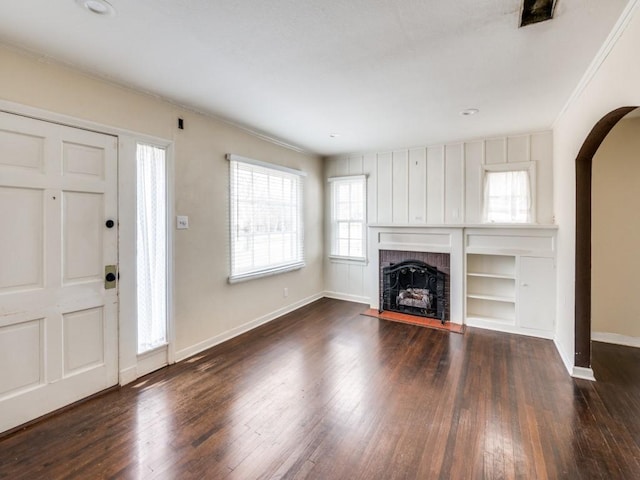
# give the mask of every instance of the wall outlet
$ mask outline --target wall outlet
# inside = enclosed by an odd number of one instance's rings
[[[284,298],[288,297],[288,289],[286,286],[283,291],[283,296]]]
[[[176,228],[179,229],[188,229],[189,225],[188,216],[177,216],[176,219]]]

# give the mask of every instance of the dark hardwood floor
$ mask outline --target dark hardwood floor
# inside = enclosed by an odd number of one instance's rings
[[[271,478],[348,479],[419,479],[518,478],[535,479],[640,478],[640,355],[636,349],[594,343],[593,350],[597,383],[570,379],[551,341],[490,332],[471,328],[461,335],[361,316],[364,306],[326,298],[190,359],[157,372],[129,385],[91,400],[0,440],[0,478],[43,478],[240,479]]]

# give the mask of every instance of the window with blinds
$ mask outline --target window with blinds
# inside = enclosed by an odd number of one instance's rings
[[[304,172],[235,155],[227,155],[230,165],[230,224],[231,270],[229,281],[232,283],[252,278],[298,269],[304,266],[302,197]]]

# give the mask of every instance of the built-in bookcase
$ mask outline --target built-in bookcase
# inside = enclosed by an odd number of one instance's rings
[[[467,272],[466,276],[467,284],[466,294],[467,308],[467,319],[496,322],[511,324],[515,324],[516,318],[516,257],[509,255],[467,254]]]

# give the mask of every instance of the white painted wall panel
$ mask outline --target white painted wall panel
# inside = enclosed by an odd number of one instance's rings
[[[408,150],[394,151],[392,157],[393,172],[392,195],[392,222],[395,224],[404,224],[408,223],[409,191],[409,183]]]
[[[409,194],[408,217],[408,223],[413,224],[426,224],[427,181],[426,174],[426,148],[417,148],[409,150]]]
[[[363,166],[364,172],[367,176],[367,219],[368,223],[377,223],[377,207],[378,201],[377,178],[377,155],[374,153],[364,155],[363,160]]]
[[[377,223],[391,223],[393,218],[392,212],[393,192],[393,181],[392,152],[378,154],[377,159]]]
[[[532,161],[536,162],[537,182],[537,203],[538,223],[553,223],[552,132],[541,132],[536,134],[473,140],[469,142],[408,149],[404,150],[329,158],[325,171],[327,176],[363,173],[367,175],[367,212],[368,224],[410,224],[414,225],[477,224],[482,222],[482,165]],[[369,297],[372,283],[366,275],[367,268],[356,264],[350,265],[326,262],[326,290],[347,295]],[[487,240],[491,246],[498,248],[514,248],[513,244],[503,245],[498,240],[492,237]],[[534,250],[547,249],[549,245],[536,245]],[[490,248],[484,244],[480,248]]]
[[[445,148],[445,224],[460,224],[464,222],[464,181],[465,177],[464,170],[464,144],[460,143],[455,145],[447,145]]]
[[[335,157],[330,159],[325,160],[323,165],[324,169],[324,174],[326,179],[337,176],[336,175],[336,166],[338,161]]]
[[[444,176],[445,172],[444,159],[444,146],[427,147],[427,223],[435,225],[444,223]]]
[[[483,198],[482,187],[482,171],[481,167],[484,160],[484,141],[465,143],[465,222],[470,224],[481,223],[482,219],[482,202]]]
[[[365,290],[364,283],[364,268],[362,265],[350,264],[348,267],[348,286],[347,293],[350,295],[361,297],[365,295],[364,290]]]
[[[359,175],[363,173],[363,156],[351,156],[348,161],[348,169],[349,175]]]
[[[530,161],[530,135],[523,135],[519,136],[507,137],[507,159],[508,163],[526,162]]]
[[[349,175],[349,158],[345,157],[342,157],[337,160],[335,167],[335,176],[345,176]]]
[[[485,162],[488,164],[499,164],[507,162],[506,156],[507,150],[506,142],[506,138],[494,138],[492,139],[487,139],[485,142]]]
[[[531,135],[531,160],[536,162],[537,198],[537,223],[548,224],[554,223],[553,198],[553,137],[551,132],[543,132]]]
[[[349,264],[345,263],[334,262],[332,264],[334,272],[335,291],[348,294],[350,289],[349,286]]]

